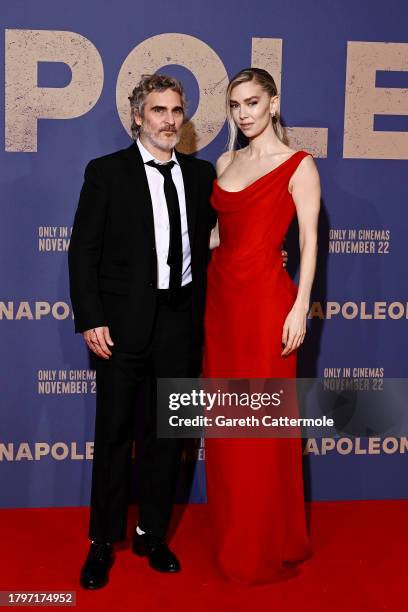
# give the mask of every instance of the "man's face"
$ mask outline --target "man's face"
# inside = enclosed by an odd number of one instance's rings
[[[179,94],[171,89],[168,89],[162,92],[153,92],[149,93],[145,101],[143,118],[135,111],[135,119],[137,124],[141,127],[140,132],[140,136],[148,141],[155,147],[164,151],[170,151],[176,146],[180,139],[181,135],[181,130],[184,120],[184,116],[181,98]]]

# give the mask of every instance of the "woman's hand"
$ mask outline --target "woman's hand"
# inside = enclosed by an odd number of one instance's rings
[[[219,247],[220,243],[219,231],[218,226],[218,220],[215,226],[212,230],[210,235],[209,248],[211,250]]]
[[[287,316],[283,327],[282,340],[284,347],[281,353],[281,356],[285,356],[298,348],[303,343],[306,332],[306,319],[308,310],[295,304]]]

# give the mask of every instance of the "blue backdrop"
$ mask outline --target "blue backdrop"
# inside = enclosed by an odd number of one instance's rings
[[[407,299],[406,241],[408,188],[406,177],[408,153],[408,5],[402,0],[393,0],[386,6],[366,0],[304,1],[299,0],[249,3],[208,0],[204,3],[157,0],[153,4],[123,0],[117,4],[106,0],[14,2],[1,3],[2,22],[0,119],[5,136],[0,150],[1,212],[0,235],[0,317],[2,348],[0,359],[2,425],[0,443],[1,503],[2,507],[83,505],[89,502],[95,395],[93,374],[81,336],[75,336],[69,300],[66,251],[85,166],[90,159],[127,146],[131,142],[120,118],[120,107],[126,108],[126,86],[155,65],[184,80],[189,98],[189,116],[197,118],[197,155],[214,162],[226,144],[226,131],[220,116],[223,69],[229,77],[255,61],[281,79],[281,113],[295,147],[313,151],[320,171],[323,192],[318,269],[308,336],[300,355],[300,376],[407,377]],[[398,438],[390,438],[385,445],[363,438],[359,442],[310,440],[305,449],[305,470],[308,499],[371,499],[408,497],[408,486],[405,476],[406,456]],[[182,498],[193,470],[191,501],[204,500],[203,449],[190,447],[180,492]],[[296,274],[297,257],[295,239],[289,235],[290,271]],[[143,44],[133,71],[121,68],[129,54]]]

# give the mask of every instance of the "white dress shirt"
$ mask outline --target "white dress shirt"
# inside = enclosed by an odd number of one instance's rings
[[[154,223],[154,227],[157,261],[157,289],[169,289],[170,267],[167,263],[170,237],[169,219],[167,205],[164,193],[164,176],[155,168],[145,164],[152,159],[159,164],[167,163],[156,159],[143,145],[137,138],[137,144],[143,160],[149,187],[152,202]],[[192,281],[191,268],[191,255],[188,231],[184,185],[181,169],[173,149],[171,160],[175,162],[171,170],[172,179],[177,191],[180,211],[183,255],[182,280],[181,284],[185,285]]]

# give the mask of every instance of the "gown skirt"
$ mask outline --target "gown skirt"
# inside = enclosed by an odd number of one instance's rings
[[[203,372],[204,378],[296,378],[296,351],[285,357],[281,357],[283,324],[296,298],[297,288],[282,265],[281,246],[296,211],[288,186],[290,178],[303,158],[311,153],[299,150],[279,166],[238,192],[225,191],[214,181],[212,204],[218,215],[220,246],[213,251],[208,271]],[[208,506],[217,563],[223,574],[230,579],[244,585],[271,583],[297,574],[296,564],[312,556],[306,525],[302,465],[302,447],[300,438],[206,438],[206,473]]]

